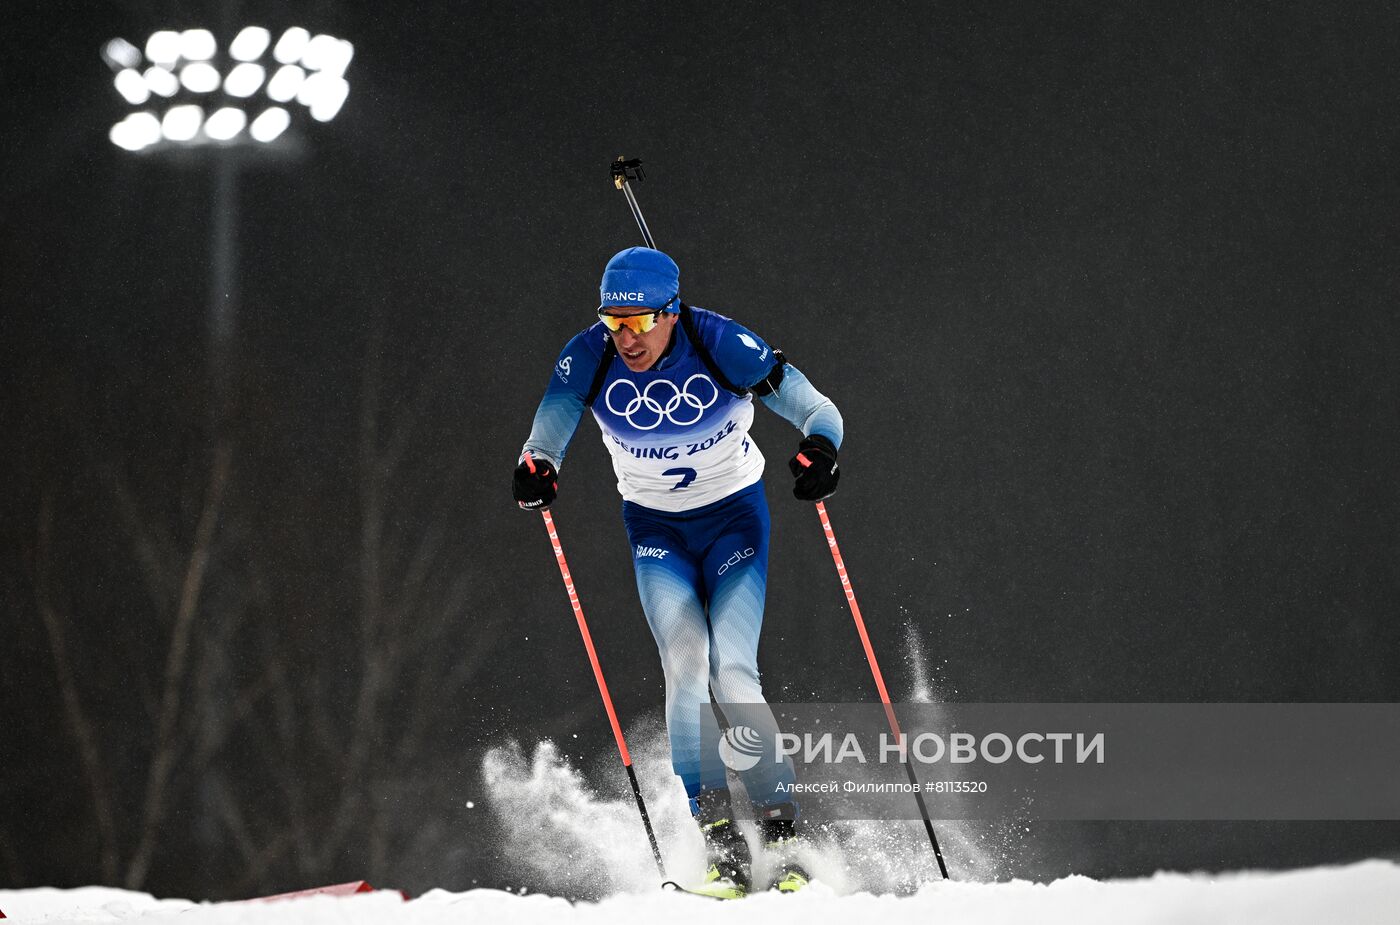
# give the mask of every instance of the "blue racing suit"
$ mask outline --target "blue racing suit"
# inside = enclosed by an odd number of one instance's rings
[[[701,712],[710,708],[712,690],[717,703],[764,705],[757,665],[757,649],[765,602],[769,519],[761,481],[764,459],[747,432],[754,416],[752,395],[733,393],[716,382],[679,322],[669,349],[649,371],[632,372],[614,355],[592,406],[618,480],[640,598],[660,655],[666,682],[666,713],[673,767],[692,801],[700,791],[726,787],[723,764],[701,753]],[[609,336],[601,322],[575,336],[561,352],[523,451],[560,467],[580,420]],[[746,389],[769,379],[779,361],[770,347],[754,333],[718,313],[689,307],[696,332],[724,379]],[[839,448],[844,430],[838,410],[793,365],[785,364],[777,387],[759,399],[808,436],[819,433]],[[792,764],[764,761],[739,775],[757,808],[791,802]],[[742,720],[770,743],[776,729],[771,710],[746,708]]]

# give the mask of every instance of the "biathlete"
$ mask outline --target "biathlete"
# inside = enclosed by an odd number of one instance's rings
[[[837,453],[843,437],[842,418],[834,405],[791,363],[753,332],[727,317],[682,303],[677,263],[658,250],[634,246],[615,255],[604,269],[597,323],[572,338],[561,352],[514,473],[514,497],[523,510],[542,510],[556,499],[559,468],[585,409],[591,409],[612,459],[641,602],[659,651],[665,677],[667,726],[673,767],[684,786],[707,847],[706,890],[717,895],[742,895],[751,887],[751,854],[736,826],[723,764],[701,753],[702,712],[712,703],[746,704],[742,721],[770,743],[777,727],[760,688],[757,654],[765,597],[770,522],[762,482],[764,458],[750,436],[754,396],[802,432],[797,454],[789,461],[796,499],[816,502],[832,495],[838,483]],[[795,774],[790,761],[764,761],[740,775],[753,806],[765,846],[778,855],[772,888],[791,892],[809,879],[794,857],[796,808],[789,795]]]

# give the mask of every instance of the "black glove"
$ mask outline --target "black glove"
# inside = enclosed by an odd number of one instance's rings
[[[513,494],[521,509],[534,511],[546,509],[557,497],[557,472],[552,464],[544,460],[534,460],[528,452],[514,471],[513,484]]]
[[[832,495],[836,489],[839,478],[836,447],[826,437],[815,434],[800,441],[798,453],[789,461],[789,467],[796,480],[793,493],[797,499],[805,501],[820,501]]]

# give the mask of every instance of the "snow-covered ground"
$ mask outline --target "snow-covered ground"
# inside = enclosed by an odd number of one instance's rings
[[[573,902],[541,895],[521,896],[496,890],[434,891],[405,903],[396,893],[378,893],[346,898],[315,897],[269,904],[204,905],[97,887],[68,890],[41,889],[0,892],[0,908],[16,923],[226,923],[257,925],[328,925],[508,922],[512,925],[540,923],[636,923],[675,925],[723,921],[780,925],[786,923],[928,922],[932,925],[1124,925],[1128,923],[1259,923],[1263,925],[1317,925],[1340,922],[1356,925],[1400,922],[1400,864],[1375,860],[1345,866],[1276,873],[1250,872],[1215,875],[1159,874],[1151,878],[1102,882],[1076,876],[1045,884],[1022,882],[988,884],[947,882],[928,885],[912,895],[837,894],[819,884],[794,896],[758,895],[742,901],[722,902],[654,890],[616,895],[597,902]]]
[[[576,923],[668,925],[727,922],[797,925],[924,922],[934,925],[1131,925],[1135,923],[1299,925],[1400,923],[1400,863],[1384,860],[1287,872],[1163,873],[1144,879],[1099,881],[1073,876],[1048,883],[1004,882],[1021,835],[1015,826],[996,830],[940,822],[940,835],[960,880],[923,882],[937,876],[920,826],[851,823],[840,830],[815,833],[799,857],[817,879],[809,889],[791,896],[766,893],[727,903],[662,890],[629,795],[596,792],[564,749],[542,742],[529,753],[514,746],[491,750],[486,762],[486,790],[475,804],[495,818],[493,845],[520,873],[515,892],[480,888],[458,893],[438,889],[406,902],[394,891],[338,899],[324,896],[262,904],[205,904],[99,887],[0,891],[0,909],[14,922],[318,925],[466,923]],[[699,878],[704,851],[674,779],[667,774],[664,738],[658,730],[636,730],[644,779],[669,874],[684,882]],[[600,898],[571,902],[550,893]],[[760,880],[766,875],[760,859],[754,871]]]
[[[1022,826],[939,822],[939,836],[957,880],[926,882],[936,875],[923,829],[917,822],[825,824],[810,832],[799,858],[817,880],[795,896],[763,893],[728,903],[662,890],[632,799],[615,768],[615,756],[586,756],[551,741],[527,749],[510,742],[488,750],[484,764],[485,791],[465,805],[485,814],[477,835],[519,874],[514,889],[435,890],[405,902],[396,891],[337,898],[323,896],[255,904],[208,904],[106,888],[0,890],[0,910],[14,923],[138,923],[284,925],[428,925],[432,923],[575,923],[667,925],[726,922],[799,925],[924,922],[934,925],[1121,925],[1156,922],[1189,925],[1359,925],[1400,924],[1400,863],[1388,859],[1284,872],[1160,873],[1150,878],[1100,881],[1077,876],[1044,883],[1008,880],[1029,830]],[[658,716],[639,720],[627,733],[669,875],[685,883],[697,880],[703,868],[703,846],[669,762],[665,731]],[[753,872],[760,882],[769,872],[760,853]],[[599,897],[591,901],[563,899],[553,893]],[[928,691],[928,679],[916,672],[919,692]]]

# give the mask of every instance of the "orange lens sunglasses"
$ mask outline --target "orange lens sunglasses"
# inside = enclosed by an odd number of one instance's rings
[[[654,330],[661,312],[652,312],[627,316],[614,316],[601,311],[597,314],[610,332],[618,332],[624,327],[639,335]]]

